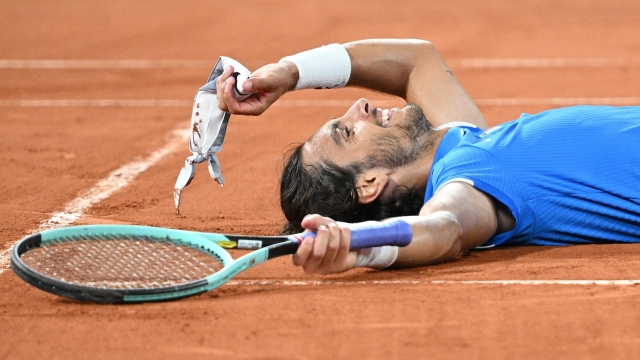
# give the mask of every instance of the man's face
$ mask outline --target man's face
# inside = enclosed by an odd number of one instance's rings
[[[331,120],[307,140],[303,148],[303,157],[306,164],[314,164],[320,160],[330,161],[339,166],[344,166],[355,162],[364,164],[365,169],[376,168],[383,168],[392,169],[409,164],[417,159],[429,145],[427,134],[431,126],[425,118],[420,108],[414,105],[408,105],[400,109],[396,108],[383,110],[372,106],[366,99],[359,99],[342,117]]]

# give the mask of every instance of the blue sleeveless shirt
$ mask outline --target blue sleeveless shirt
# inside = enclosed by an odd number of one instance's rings
[[[577,106],[546,111],[535,115],[523,114],[519,119],[485,130],[469,127],[455,127],[448,131],[437,150],[425,195],[425,203],[447,182],[460,181],[468,183],[506,205],[517,222],[513,230],[493,237],[482,246],[509,245],[557,245],[625,242],[640,242],[640,107]]]

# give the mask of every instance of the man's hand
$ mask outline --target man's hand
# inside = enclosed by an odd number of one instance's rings
[[[290,63],[265,65],[251,74],[249,79],[241,85],[245,92],[250,92],[253,94],[242,102],[238,102],[233,95],[235,80],[232,76],[234,69],[230,65],[217,80],[217,95],[220,109],[234,114],[247,115],[260,115],[265,111],[281,96],[286,92],[294,88],[298,79],[298,71],[296,66]]]
[[[338,223],[329,218],[318,215],[309,215],[304,218],[301,224],[305,229],[318,232],[314,240],[311,235],[304,239],[296,253],[292,257],[294,265],[301,266],[306,273],[311,274],[325,274],[342,272],[355,267],[357,253],[353,251],[349,251],[351,231],[344,224]]]

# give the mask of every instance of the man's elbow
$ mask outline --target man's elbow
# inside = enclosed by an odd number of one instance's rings
[[[457,258],[462,251],[466,250],[464,240],[463,227],[454,214],[446,211],[439,211],[430,215],[431,220],[425,223],[424,234],[429,234],[429,237],[421,240],[429,244],[426,249],[427,253],[425,258],[426,262],[424,265],[429,265],[446,262]]]
[[[431,47],[433,46],[430,41],[422,39],[414,38],[409,38],[405,40],[406,42],[415,46],[422,47]]]
[[[443,253],[439,260],[443,262],[452,260],[458,257],[461,252],[465,250],[463,238],[464,234],[462,225],[454,215],[447,212],[443,212],[442,217],[443,224],[441,230],[442,247]]]

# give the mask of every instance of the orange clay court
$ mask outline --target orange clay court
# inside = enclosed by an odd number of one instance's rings
[[[220,55],[231,56],[252,70],[287,55],[321,45],[377,37],[426,39],[435,45],[491,125],[547,109],[578,104],[640,105],[640,2],[628,1],[416,1],[157,1],[143,5],[119,0],[98,3],[75,1],[40,2],[5,0],[0,6],[0,199],[0,359],[479,359],[640,358],[640,245],[591,245],[568,247],[515,247],[465,253],[455,261],[442,265],[395,271],[356,270],[333,276],[309,276],[282,257],[247,271],[220,289],[178,301],[119,306],[84,303],[51,295],[24,283],[8,267],[8,250],[18,240],[44,226],[56,226],[72,218],[72,224],[124,223],[226,233],[275,235],[285,221],[279,209],[277,187],[281,155],[290,143],[300,142],[331,117],[340,116],[358,97],[367,97],[374,105],[401,106],[402,100],[362,90],[302,91],[289,94],[260,117],[232,116],[221,158],[226,185],[223,189],[209,178],[205,164],[183,196],[180,215],[175,214],[172,194],[176,176],[188,152],[187,134],[193,97]],[[103,182],[124,184],[105,190]]]

